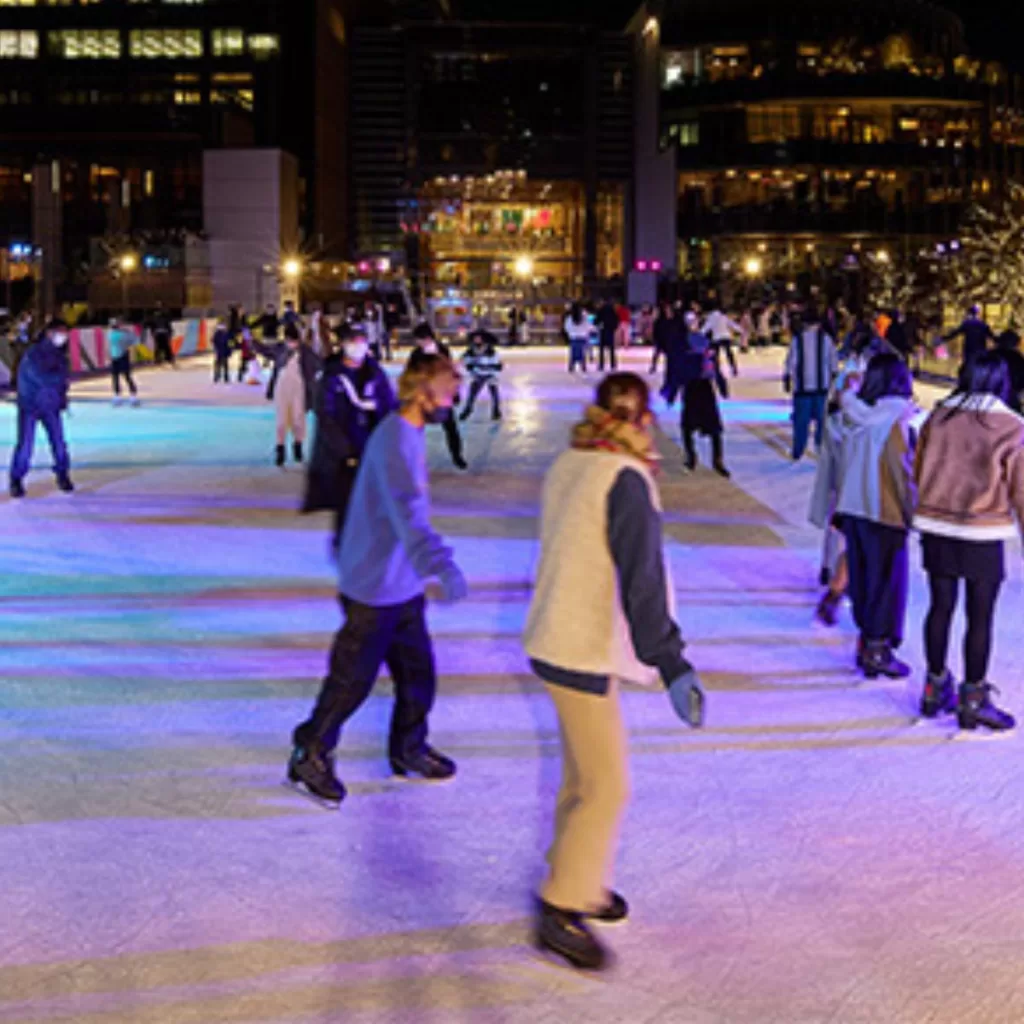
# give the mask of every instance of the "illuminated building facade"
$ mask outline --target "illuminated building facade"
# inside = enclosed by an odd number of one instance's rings
[[[1007,181],[1024,171],[1024,114],[1020,81],[999,65],[968,54],[961,20],[939,7],[917,0],[845,0],[826,4],[804,0],[766,4],[756,0],[686,0],[644,13],[657,19],[660,90],[660,148],[675,154],[677,203],[677,264],[680,274],[704,275],[714,266],[763,265],[765,274],[789,278],[838,266],[870,248],[918,249],[922,244],[952,237],[970,203],[999,193]]]
[[[413,288],[429,296],[458,291],[502,301],[514,293],[554,301],[582,293],[597,281],[620,276],[627,261],[626,224],[632,168],[632,64],[628,37],[587,26],[434,20],[355,29],[352,44],[352,212],[356,257],[388,256],[404,264]]]

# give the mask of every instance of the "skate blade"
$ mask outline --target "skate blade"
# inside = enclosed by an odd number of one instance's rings
[[[392,781],[412,785],[440,785],[453,783],[456,778],[456,774],[445,778],[431,778],[416,774],[409,775],[393,771],[390,777]]]
[[[319,808],[324,810],[335,811],[339,810],[341,805],[341,801],[337,802],[328,801],[314,793],[302,782],[295,782],[290,779],[285,778],[282,783],[283,787],[302,796]]]
[[[955,726],[955,732],[950,736],[951,741],[966,743],[981,743],[1006,742],[1014,738],[1016,729],[997,731],[981,728],[974,730],[961,729]]]

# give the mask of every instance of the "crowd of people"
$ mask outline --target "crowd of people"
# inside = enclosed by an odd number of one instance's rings
[[[783,386],[792,396],[792,458],[799,462],[813,440],[819,454],[810,518],[825,534],[819,620],[832,627],[847,596],[858,631],[855,663],[867,679],[905,679],[912,669],[897,656],[906,634],[910,533],[919,532],[931,603],[922,627],[926,661],[919,713],[928,718],[955,714],[960,729],[1002,732],[1015,727],[1014,717],[995,704],[989,675],[995,614],[1005,573],[1005,544],[1024,522],[1024,359],[1009,332],[997,338],[975,309],[958,329],[965,356],[955,392],[927,415],[915,405],[907,345],[900,343],[898,316],[848,322],[807,305],[785,312]],[[277,421],[273,461],[304,463],[307,415],[314,413],[315,433],[301,510],[332,512],[330,543],[343,615],[317,700],[308,717],[294,728],[286,772],[288,783],[325,806],[338,808],[347,796],[334,764],[342,729],[367,699],[384,664],[395,686],[387,755],[393,772],[437,782],[453,778],[458,765],[427,741],[438,682],[425,608],[429,599],[455,603],[468,595],[467,579],[430,521],[425,429],[441,425],[455,466],[467,468],[458,423],[471,417],[481,393],[489,391],[492,421],[502,420],[499,340],[483,326],[472,331],[459,358],[425,321],[412,330],[412,347],[395,389],[381,364],[393,354],[379,309],[353,310],[332,327],[322,313],[305,319],[288,303],[281,316],[270,306],[254,321],[237,309],[217,323],[213,384],[231,379],[231,357],[239,352],[238,379],[265,378]],[[601,367],[610,369],[545,479],[540,511],[540,557],[523,639],[530,665],[551,698],[560,726],[564,770],[547,873],[535,902],[535,942],[581,969],[601,969],[609,957],[591,924],[625,920],[629,904],[610,884],[618,832],[628,795],[627,747],[619,683],[662,685],[678,718],[696,728],[705,720],[705,696],[674,619],[672,582],[664,551],[650,387],[640,375],[616,370],[616,352],[626,340],[625,322],[608,303],[594,315],[574,306],[564,322],[571,372],[587,368],[594,347]],[[671,406],[681,397],[684,466],[697,470],[697,435],[710,439],[713,470],[727,478],[719,401],[730,398],[729,377],[740,373],[732,345],[747,346],[753,315],[667,304],[650,323],[653,374],[664,359],[663,397]],[[18,439],[10,470],[10,494],[21,499],[38,423],[48,432],[59,488],[73,491],[62,420],[68,394],[67,324],[53,319],[23,355],[18,382]],[[123,382],[137,402],[130,355],[136,334],[115,320],[109,341],[116,401]],[[966,613],[962,674],[948,668],[949,636],[963,581]],[[455,414],[467,377],[468,393],[460,416]]]

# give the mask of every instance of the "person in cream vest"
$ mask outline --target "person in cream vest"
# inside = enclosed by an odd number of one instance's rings
[[[572,447],[557,460],[547,475],[542,497],[540,562],[524,637],[525,651],[556,706],[563,746],[563,783],[556,810],[555,839],[548,856],[550,871],[538,899],[535,938],[541,948],[556,953],[580,969],[601,969],[609,957],[589,926],[589,921],[616,922],[629,914],[625,900],[608,886],[621,815],[628,796],[627,748],[619,694],[620,682],[666,686],[679,716],[696,727],[703,723],[704,699],[695,672],[683,656],[684,643],[671,611],[673,604],[663,550],[660,501],[654,475],[656,462],[647,384],[634,373],[615,373],[604,380],[583,421],[573,429]]]

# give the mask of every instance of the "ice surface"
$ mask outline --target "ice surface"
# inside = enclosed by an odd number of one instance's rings
[[[142,373],[143,408],[110,408],[104,380],[76,386],[70,431],[78,494],[55,494],[42,436],[27,501],[0,507],[0,1021],[72,1021],[76,1024],[214,1024],[224,1022],[508,1024],[583,1021],[599,1024],[1010,1024],[1024,1019],[1024,781],[1020,740],[951,743],[951,724],[917,724],[913,685],[861,685],[852,668],[853,631],[812,628],[820,537],[804,521],[814,464],[791,465],[784,456],[788,414],[777,383],[779,355],[747,357],[726,414],[732,482],[681,474],[676,423],[662,410],[666,527],[685,636],[709,687],[709,729],[693,735],[676,722],[662,693],[628,693],[634,787],[616,881],[633,906],[633,921],[608,936],[619,964],[601,979],[579,977],[537,956],[529,946],[530,894],[541,872],[559,769],[553,710],[530,676],[517,640],[528,597],[540,481],[587,396],[588,383],[565,376],[561,354],[509,356],[506,421],[493,428],[483,400],[468,431],[469,474],[450,469],[438,430],[430,437],[435,511],[475,589],[467,605],[431,611],[442,678],[432,738],[461,765],[454,784],[433,788],[390,780],[382,746],[390,704],[386,680],[343,737],[338,767],[352,794],[339,814],[321,812],[280,787],[291,726],[309,710],[337,617],[323,521],[295,515],[302,475],[272,468],[272,411],[256,388],[212,386],[208,365]],[[1000,610],[994,675],[1010,708],[1020,708],[1021,577],[1017,550]],[[915,572],[907,654],[919,668],[923,581]],[[0,437],[11,439],[14,408],[0,406]]]

